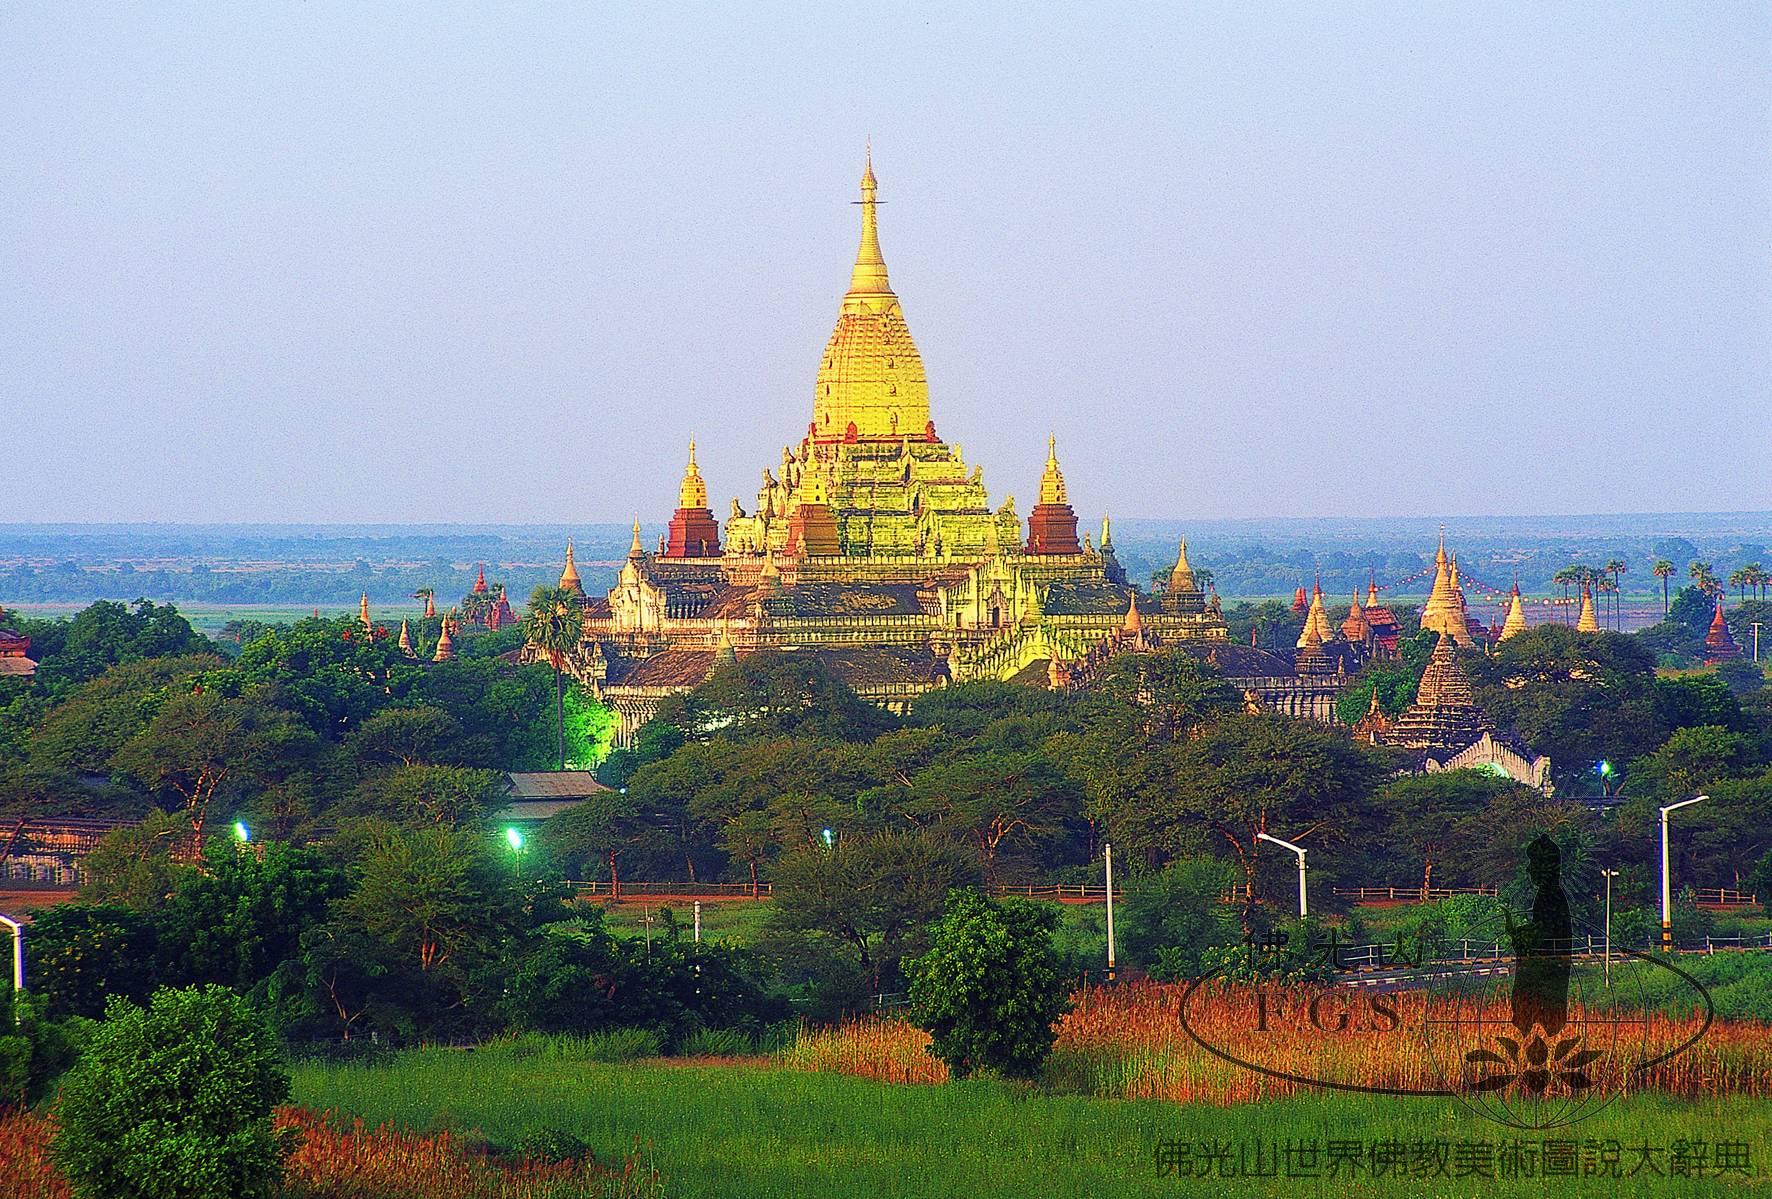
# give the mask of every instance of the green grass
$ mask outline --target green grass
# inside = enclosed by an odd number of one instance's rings
[[[664,935],[665,919],[663,912],[668,909],[681,937],[686,940],[692,936],[693,899],[667,899],[662,901],[628,902],[606,906],[604,919],[606,930],[617,936],[642,937],[646,935],[646,916],[652,917],[651,931],[655,938]],[[749,944],[766,920],[774,905],[769,901],[721,901],[704,903],[702,909],[702,936],[705,941],[730,941],[737,944]]]
[[[1646,1188],[1605,1179],[1408,1181],[1174,1179],[1158,1177],[1153,1154],[1160,1139],[1227,1142],[1350,1139],[1506,1141],[1517,1135],[1442,1100],[1340,1095],[1310,1096],[1230,1108],[1084,1098],[978,1080],[935,1087],[894,1086],[851,1077],[748,1066],[695,1067],[648,1061],[614,1065],[523,1056],[497,1048],[408,1051],[386,1065],[300,1066],[295,1070],[295,1102],[417,1129],[480,1129],[495,1145],[510,1144],[534,1128],[557,1128],[582,1138],[598,1155],[617,1158],[642,1138],[674,1199],[964,1196],[969,1199],[1183,1193],[1288,1196],[1617,1194],[1627,1187],[1660,1197],[1723,1193],[1718,1180],[1654,1179]],[[1766,1135],[1772,1104],[1738,1099],[1686,1103],[1646,1095],[1619,1101],[1554,1138],[1614,1138],[1624,1144],[1748,1140],[1761,1175],[1772,1169],[1772,1145]],[[1765,1193],[1765,1182],[1728,1182],[1729,1194]]]

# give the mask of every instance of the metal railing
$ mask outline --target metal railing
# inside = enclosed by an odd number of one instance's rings
[[[753,888],[751,883],[630,881],[624,880],[619,885],[620,898],[677,897],[690,899],[701,898],[752,898]],[[587,897],[613,896],[615,890],[608,881],[567,880],[567,885],[576,896]],[[756,898],[766,899],[772,897],[772,883],[763,882],[756,886]]]
[[[1395,901],[1433,901],[1461,895],[1497,896],[1499,888],[1494,885],[1481,885],[1473,887],[1436,887],[1424,888],[1418,886],[1378,886],[1338,887],[1332,888],[1332,894],[1338,898],[1348,899],[1356,903]]]
[[[1739,907],[1758,906],[1758,894],[1723,888],[1697,888],[1695,892],[1695,903],[1699,905],[1719,907]]]
[[[1343,970],[1408,969],[1437,965],[1503,962],[1512,960],[1513,948],[1496,940],[1467,938],[1441,943],[1440,951],[1426,956],[1411,952],[1411,947],[1394,942],[1365,944],[1335,947],[1335,961]],[[1676,947],[1680,952],[1714,954],[1717,950],[1772,951],[1772,931],[1765,934],[1705,937]],[[1599,958],[1605,955],[1605,937],[1586,934],[1570,941],[1570,956],[1576,958]],[[1656,948],[1649,942],[1631,946],[1616,938],[1613,945],[1614,960],[1627,948],[1639,952]]]

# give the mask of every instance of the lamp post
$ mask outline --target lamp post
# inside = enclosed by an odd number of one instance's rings
[[[1610,987],[1610,963],[1611,959],[1610,936],[1612,880],[1621,874],[1617,869],[1602,869],[1601,873],[1605,879],[1604,972],[1607,986]]]
[[[7,915],[0,914],[0,923],[11,930],[13,941],[13,990],[15,998],[24,993],[24,932],[22,924]]]
[[[1107,913],[1106,920],[1107,942],[1107,978],[1110,983],[1115,980],[1116,964],[1114,927],[1112,857],[1111,844],[1104,843]]]
[[[1270,842],[1289,850],[1297,855],[1298,876],[1299,913],[1301,919],[1307,917],[1308,913],[1306,885],[1306,870],[1305,859],[1306,849],[1263,832],[1257,834],[1257,839]]]
[[[521,857],[524,846],[524,839],[520,830],[512,826],[506,828],[505,833],[506,839],[514,852],[514,876],[520,876],[521,870]]]
[[[1709,798],[1706,794],[1660,807],[1661,860],[1662,950],[1670,953],[1672,949],[1671,924],[1671,897],[1669,871],[1668,817],[1671,811],[1705,801]]]

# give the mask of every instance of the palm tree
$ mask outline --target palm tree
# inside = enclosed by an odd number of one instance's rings
[[[1698,588],[1707,595],[1715,595],[1721,591],[1721,587],[1714,574],[1711,563],[1694,560],[1689,567],[1689,574]]]
[[[1620,601],[1621,597],[1620,582],[1620,576],[1629,571],[1627,562],[1619,558],[1615,558],[1608,561],[1603,569],[1612,576],[1613,611],[1615,628],[1621,628],[1621,619]]]
[[[1760,599],[1767,597],[1767,583],[1772,583],[1772,579],[1758,561],[1750,561],[1741,569],[1747,571],[1747,585],[1754,589],[1754,595]]]
[[[1745,568],[1739,568],[1731,573],[1728,579],[1728,586],[1738,590],[1741,603],[1745,603],[1747,590],[1751,583],[1751,573]]]
[[[554,671],[556,688],[557,738],[559,767],[565,769],[563,690],[563,672],[567,659],[577,651],[583,636],[583,612],[576,593],[564,588],[542,586],[535,589],[529,602],[529,610],[522,623],[526,643],[547,658]]]
[[[1663,558],[1658,560],[1652,565],[1651,572],[1662,582],[1664,597],[1664,620],[1670,609],[1670,604],[1668,580],[1677,569],[1670,560]]]
[[[1565,619],[1568,620],[1568,605],[1570,588],[1579,584],[1584,568],[1577,565],[1570,565],[1558,571],[1553,577],[1553,582],[1562,588]]]

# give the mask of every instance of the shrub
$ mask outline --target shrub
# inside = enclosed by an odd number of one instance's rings
[[[151,918],[125,907],[101,905],[59,905],[36,915],[26,942],[31,975],[29,988],[47,998],[49,1015],[100,1017],[110,995],[141,1001],[151,992],[155,973],[155,932]]]
[[[520,1159],[543,1162],[573,1161],[582,1157],[588,1152],[585,1142],[571,1133],[561,1129],[544,1127],[527,1129],[519,1138],[513,1148],[513,1155]]]
[[[283,1147],[271,1126],[272,1107],[288,1096],[289,1081],[276,1040],[248,1003],[222,986],[157,991],[146,1010],[114,998],[80,1062],[66,1076],[61,1090],[54,1155],[82,1199],[247,1199],[269,1195],[282,1174]]]
[[[74,1063],[90,1022],[79,1018],[56,1021],[46,1018],[46,1002],[42,997],[29,994],[15,998],[9,986],[0,987],[0,1013],[10,1012],[11,1020],[0,1014],[0,1108],[10,1104],[30,1106],[48,1094],[56,1080]]]
[[[950,891],[943,917],[930,928],[931,944],[928,952],[907,962],[912,1010],[917,1024],[932,1035],[930,1052],[945,1062],[954,1077],[965,1077],[979,1068],[994,1069],[1009,1077],[1034,1077],[1051,1050],[1057,1021],[1069,1010],[1068,986],[1050,938],[1057,919],[1051,908],[1013,900],[995,904],[971,888]]]
[[[1141,875],[1127,887],[1120,932],[1127,960],[1146,969],[1159,981],[1176,981],[1198,976],[1207,950],[1237,938],[1235,927],[1225,906],[1219,902],[1219,894],[1232,884],[1232,870],[1227,864],[1206,858],[1183,858],[1153,874]]]

